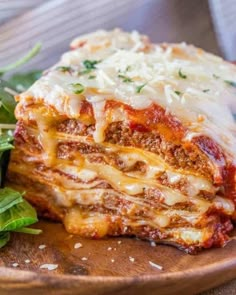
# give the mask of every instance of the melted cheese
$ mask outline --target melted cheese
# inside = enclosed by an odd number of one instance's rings
[[[92,104],[96,120],[96,131],[94,135],[95,141],[102,142],[104,138],[103,130],[106,125],[106,119],[103,108],[106,100],[111,98],[120,101],[138,109],[146,108],[153,102],[167,108],[188,127],[190,134],[186,134],[186,140],[200,134],[208,135],[218,142],[228,153],[234,159],[236,153],[235,126],[230,108],[236,110],[236,89],[224,81],[236,81],[236,73],[235,66],[225,62],[220,58],[184,43],[159,45],[148,43],[147,38],[138,34],[137,32],[127,33],[116,30],[109,32],[101,31],[75,39],[72,43],[74,50],[64,54],[58,64],[50,70],[26,92],[20,95],[20,104],[29,103],[33,101],[43,100],[45,104],[52,105],[58,112],[71,118],[78,118],[81,101],[86,98]],[[89,74],[77,74],[84,70],[83,60],[94,60],[99,61],[91,74],[96,77],[92,80]],[[85,88],[84,94],[75,95],[71,87],[72,83],[81,83]],[[58,66],[71,66],[71,73],[58,70]],[[127,77],[133,82],[126,82],[120,75]],[[146,84],[138,94],[137,87]]]
[[[156,179],[161,173],[166,172],[168,182],[171,184],[175,184],[182,180],[186,183],[186,187],[189,196],[193,196],[198,195],[200,191],[206,191],[213,194],[216,192],[216,189],[210,181],[192,171],[189,171],[180,169],[176,169],[167,164],[161,157],[155,154],[138,148],[118,146],[110,143],[101,143],[101,145],[107,153],[115,154],[125,163],[126,167],[130,167],[139,161],[141,161],[147,164],[145,174],[140,174],[140,171],[124,172],[122,173],[140,181],[141,179],[152,180],[152,182],[155,186]],[[59,142],[69,141],[86,143],[87,144],[94,144],[87,137],[71,135],[58,132],[49,128],[49,133],[41,143],[44,148],[44,153],[30,159],[33,161],[42,160],[47,164],[49,164],[48,159],[50,154],[51,164],[54,167],[74,177],[80,178],[82,181],[86,182],[91,181],[91,173],[94,179],[100,175],[93,170],[93,168],[87,169],[88,167],[84,162],[84,156],[77,152],[73,165],[62,160],[57,159],[55,146]],[[121,172],[115,176],[117,181],[120,181],[122,174]],[[36,136],[38,136],[38,132],[31,128],[30,132]],[[112,184],[108,173],[105,179]],[[137,191],[137,193],[142,192],[142,183]],[[30,152],[21,147],[27,155]],[[46,134],[44,130],[40,138]],[[104,168],[108,170],[113,168]]]

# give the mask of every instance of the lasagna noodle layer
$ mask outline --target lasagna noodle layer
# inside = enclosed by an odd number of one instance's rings
[[[109,143],[96,145],[85,136],[76,136],[72,137],[60,132],[54,134],[54,139],[57,143],[52,145],[55,149],[53,168],[46,166],[44,162],[45,153],[41,147],[35,152],[37,133],[35,129],[25,127],[19,122],[21,136],[19,139],[16,131],[16,149],[12,152],[8,178],[10,182],[14,183],[14,187],[21,190],[25,187],[32,188],[27,190],[26,197],[36,206],[43,216],[63,221],[67,230],[87,237],[101,237],[105,235],[117,235],[121,234],[134,235],[159,241],[178,244],[187,251],[191,252],[195,249],[212,245],[223,245],[228,238],[218,235],[219,226],[224,228],[216,212],[226,216],[232,215],[234,211],[234,203],[228,199],[215,195],[218,189],[211,182],[200,175],[174,168],[163,161],[161,157],[150,152],[146,152],[139,148],[124,147]],[[136,164],[141,162],[145,164],[145,169]],[[192,238],[191,247],[186,247]],[[228,218],[228,230],[231,223]],[[115,163],[126,163],[120,166]],[[31,171],[30,179],[27,171]],[[165,179],[159,176],[165,174]]]

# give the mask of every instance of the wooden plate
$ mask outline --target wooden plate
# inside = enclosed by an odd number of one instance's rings
[[[236,241],[230,242],[225,248],[206,250],[195,256],[188,255],[170,246],[160,245],[153,247],[150,243],[132,238],[111,238],[104,240],[87,240],[67,234],[61,224],[51,223],[47,221],[40,221],[36,226],[43,229],[43,234],[37,236],[18,234],[13,235],[10,243],[4,248],[0,250],[0,294],[78,294],[82,295],[95,294],[130,294],[159,294],[188,294],[200,292],[216,286],[236,277]],[[55,270],[40,269],[42,264],[59,264]],[[162,266],[162,271],[150,265],[149,261]],[[81,243],[82,247],[75,250],[75,243]],[[39,249],[39,245],[46,245],[45,249]],[[18,267],[13,267],[13,263],[18,263]]]

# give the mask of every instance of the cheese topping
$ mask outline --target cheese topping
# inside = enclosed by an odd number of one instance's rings
[[[72,118],[78,118],[81,102],[84,98],[93,105],[93,109],[96,120],[96,129],[94,136],[95,142],[102,142],[104,138],[103,132],[106,124],[106,119],[104,115],[104,105],[106,100],[111,98],[127,104],[137,109],[144,109],[154,102],[168,109],[188,127],[190,134],[186,134],[186,141],[197,135],[204,134],[210,136],[224,148],[233,159],[236,153],[235,126],[231,110],[236,111],[236,88],[228,82],[236,80],[236,71],[235,66],[225,62],[220,58],[184,43],[179,44],[159,45],[149,43],[146,37],[138,34],[137,32],[127,33],[117,30],[109,32],[101,31],[75,39],[71,44],[73,50],[64,54],[59,63],[52,68],[26,92],[20,95],[20,103],[31,102],[31,98],[36,101],[43,99],[46,104],[51,105],[60,113]],[[79,83],[84,86],[83,93],[75,94],[71,85]],[[62,70],[64,66],[69,67],[68,71]]]

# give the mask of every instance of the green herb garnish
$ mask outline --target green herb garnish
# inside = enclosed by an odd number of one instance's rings
[[[177,91],[174,91],[176,94],[180,96],[182,93],[181,92],[176,90]]]
[[[234,81],[228,80],[224,80],[224,82],[233,87],[236,87],[236,82]]]
[[[75,84],[71,84],[73,88],[73,92],[76,94],[80,94],[84,92],[85,89],[83,85],[79,83],[73,83]]]
[[[185,79],[187,78],[187,75],[183,74],[182,70],[180,69],[179,68],[178,74],[180,78]]]
[[[118,77],[123,79],[123,82],[128,83],[130,83],[134,81],[130,78],[122,74],[119,74]]]
[[[203,92],[206,93],[210,91],[210,89],[204,89]]]
[[[69,66],[60,66],[56,68],[58,70],[62,72],[69,72],[73,69]]]
[[[97,64],[101,62],[101,60],[85,60],[84,59],[83,64],[85,68],[86,69],[81,71],[77,74],[81,75],[90,73],[92,70],[96,69],[96,64]]]
[[[145,83],[141,85],[136,87],[136,93],[140,93],[145,86],[148,84],[146,83]]]
[[[90,79],[95,79],[97,77],[95,75],[91,75],[87,78]]]
[[[221,77],[217,76],[219,75],[213,74],[213,76],[215,79],[219,79]]]
[[[126,68],[125,72],[126,70],[126,72],[131,70],[131,66],[129,64]]]
[[[84,67],[88,70],[91,70],[96,69],[95,65],[101,62],[100,60],[84,60],[83,63]]]

